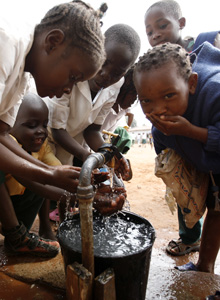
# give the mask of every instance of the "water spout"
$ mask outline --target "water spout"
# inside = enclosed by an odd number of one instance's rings
[[[94,278],[94,258],[93,235],[93,204],[94,194],[93,187],[91,184],[91,177],[93,169],[101,167],[104,164],[112,160],[115,155],[120,156],[120,153],[118,152],[116,147],[110,144],[104,144],[97,152],[90,155],[84,163],[81,170],[79,180],[79,184],[77,190],[77,198],[79,202],[80,221],[81,229],[82,253],[82,260],[83,266],[91,273]]]

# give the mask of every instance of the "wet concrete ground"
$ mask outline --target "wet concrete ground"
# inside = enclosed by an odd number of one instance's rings
[[[8,257],[4,252],[3,241],[3,237],[0,235],[0,300],[57,300],[66,299],[65,292],[65,278],[61,253],[55,258],[48,260],[38,258],[22,256],[16,257]],[[220,289],[220,276],[199,272],[180,272],[173,267],[176,265],[181,265],[189,261],[196,262],[199,253],[194,253],[180,257],[173,257],[166,254],[165,247],[169,240],[174,237],[177,233],[162,230],[155,233],[157,237],[153,246],[146,298],[149,300],[157,299],[170,300],[205,300],[206,296],[215,293],[215,291]],[[220,275],[220,255],[216,263],[215,273]],[[36,233],[38,225],[36,221],[35,226]]]

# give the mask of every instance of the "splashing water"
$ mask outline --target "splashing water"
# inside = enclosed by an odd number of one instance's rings
[[[133,221],[128,217],[125,218],[121,213],[121,217],[115,215],[110,217],[106,217],[100,216],[94,218],[93,227],[94,249],[95,256],[109,257],[113,257],[129,255],[140,252],[144,249],[148,248],[151,244],[152,232],[148,224],[142,223],[140,224]],[[81,252],[81,232],[79,218],[78,219],[68,220],[65,223],[65,229],[60,226],[60,231],[59,238],[62,234],[62,239],[67,243],[70,248],[77,252]]]

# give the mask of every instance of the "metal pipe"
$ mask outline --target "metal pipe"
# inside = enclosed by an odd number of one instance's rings
[[[87,159],[84,163],[81,170],[79,180],[79,184],[77,190],[77,198],[79,202],[80,221],[81,229],[82,256],[82,261],[83,265],[87,270],[91,272],[93,279],[94,277],[94,258],[93,235],[93,211],[92,213],[94,195],[93,188],[91,184],[91,176],[93,169],[100,167],[105,163],[105,156],[101,153],[92,153]]]

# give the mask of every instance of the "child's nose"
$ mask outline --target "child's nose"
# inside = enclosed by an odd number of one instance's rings
[[[155,40],[159,38],[161,36],[160,32],[155,32],[153,35],[153,39]]]
[[[165,103],[163,103],[153,106],[152,107],[151,113],[152,113],[159,116],[162,115],[164,115],[167,111],[167,109],[165,105],[163,104]]]

